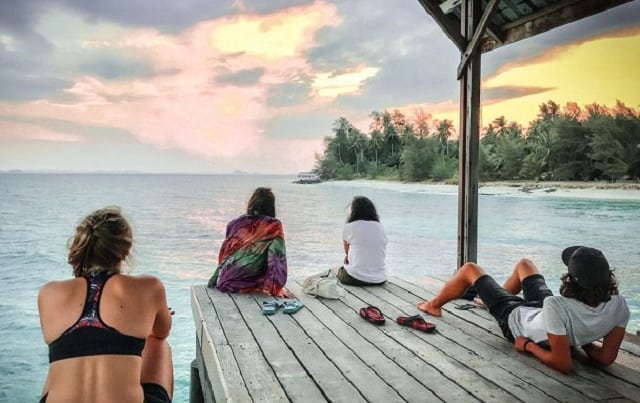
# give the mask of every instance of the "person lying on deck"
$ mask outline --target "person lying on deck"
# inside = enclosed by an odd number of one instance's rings
[[[569,270],[561,277],[560,296],[554,296],[547,286],[544,278],[533,263],[526,259],[520,260],[502,287],[480,267],[473,263],[465,263],[444,286],[434,299],[417,304],[419,309],[433,316],[441,316],[441,309],[444,304],[463,295],[468,286],[474,285],[479,296],[497,321],[505,337],[514,344],[517,350],[533,354],[539,360],[550,367],[565,373],[571,372],[572,366],[571,347],[580,346],[591,360],[598,364],[609,365],[615,361],[625,333],[630,314],[625,298],[619,295],[615,277],[604,254],[599,250],[590,247],[572,246],[562,251],[562,260]],[[593,342],[603,338],[602,344]],[[523,298],[516,295],[523,291]]]
[[[295,297],[292,293],[285,288],[288,273],[285,246],[283,227],[275,212],[275,197],[270,188],[258,187],[249,199],[246,213],[228,223],[225,238],[220,248],[217,268],[208,282],[208,287],[218,289],[224,292],[241,293],[260,292],[274,296]]]

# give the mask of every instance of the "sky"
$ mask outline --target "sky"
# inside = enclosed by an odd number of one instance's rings
[[[0,7],[0,170],[94,171],[172,173],[230,173],[292,174],[312,169],[335,120],[342,116],[367,133],[371,112],[398,109],[412,119],[417,111],[430,113],[435,120],[451,119],[457,127],[459,116],[459,84],[455,73],[461,54],[416,0],[180,0],[2,0]],[[562,105],[572,100],[581,105],[596,103],[614,106],[617,100],[640,110],[640,0],[636,0],[600,14],[484,54],[482,62],[482,126],[499,116],[525,125],[536,117],[538,105],[550,99]]]

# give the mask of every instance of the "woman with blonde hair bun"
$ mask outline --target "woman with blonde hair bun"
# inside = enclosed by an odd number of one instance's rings
[[[46,283],[38,294],[38,306],[44,339],[49,347],[49,370],[40,402],[170,402],[173,391],[173,372],[171,350],[166,340],[171,328],[171,312],[167,305],[164,286],[159,279],[151,276],[132,276],[121,272],[123,262],[129,258],[133,242],[131,227],[118,208],[109,207],[95,211],[83,219],[77,227],[75,235],[70,242],[68,259],[73,271],[73,279]]]

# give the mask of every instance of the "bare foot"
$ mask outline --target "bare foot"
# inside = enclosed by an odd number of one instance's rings
[[[280,292],[280,296],[282,297],[291,299],[292,298],[296,298],[296,295],[292,292],[290,291],[286,288],[282,288]]]
[[[422,311],[432,316],[441,317],[442,313],[441,308],[437,308],[432,306],[431,301],[423,301],[417,305],[417,308]]]
[[[482,300],[481,298],[477,297],[475,297],[473,301],[473,302],[482,307],[486,307],[486,306]]]

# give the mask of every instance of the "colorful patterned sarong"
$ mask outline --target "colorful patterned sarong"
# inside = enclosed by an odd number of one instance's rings
[[[209,287],[215,287],[224,292],[244,293],[259,292],[276,296],[283,296],[283,288],[287,280],[287,265],[285,249],[284,234],[281,222],[275,218],[267,216],[256,216],[244,215],[228,223],[226,237],[220,249],[217,269],[209,281]]]

